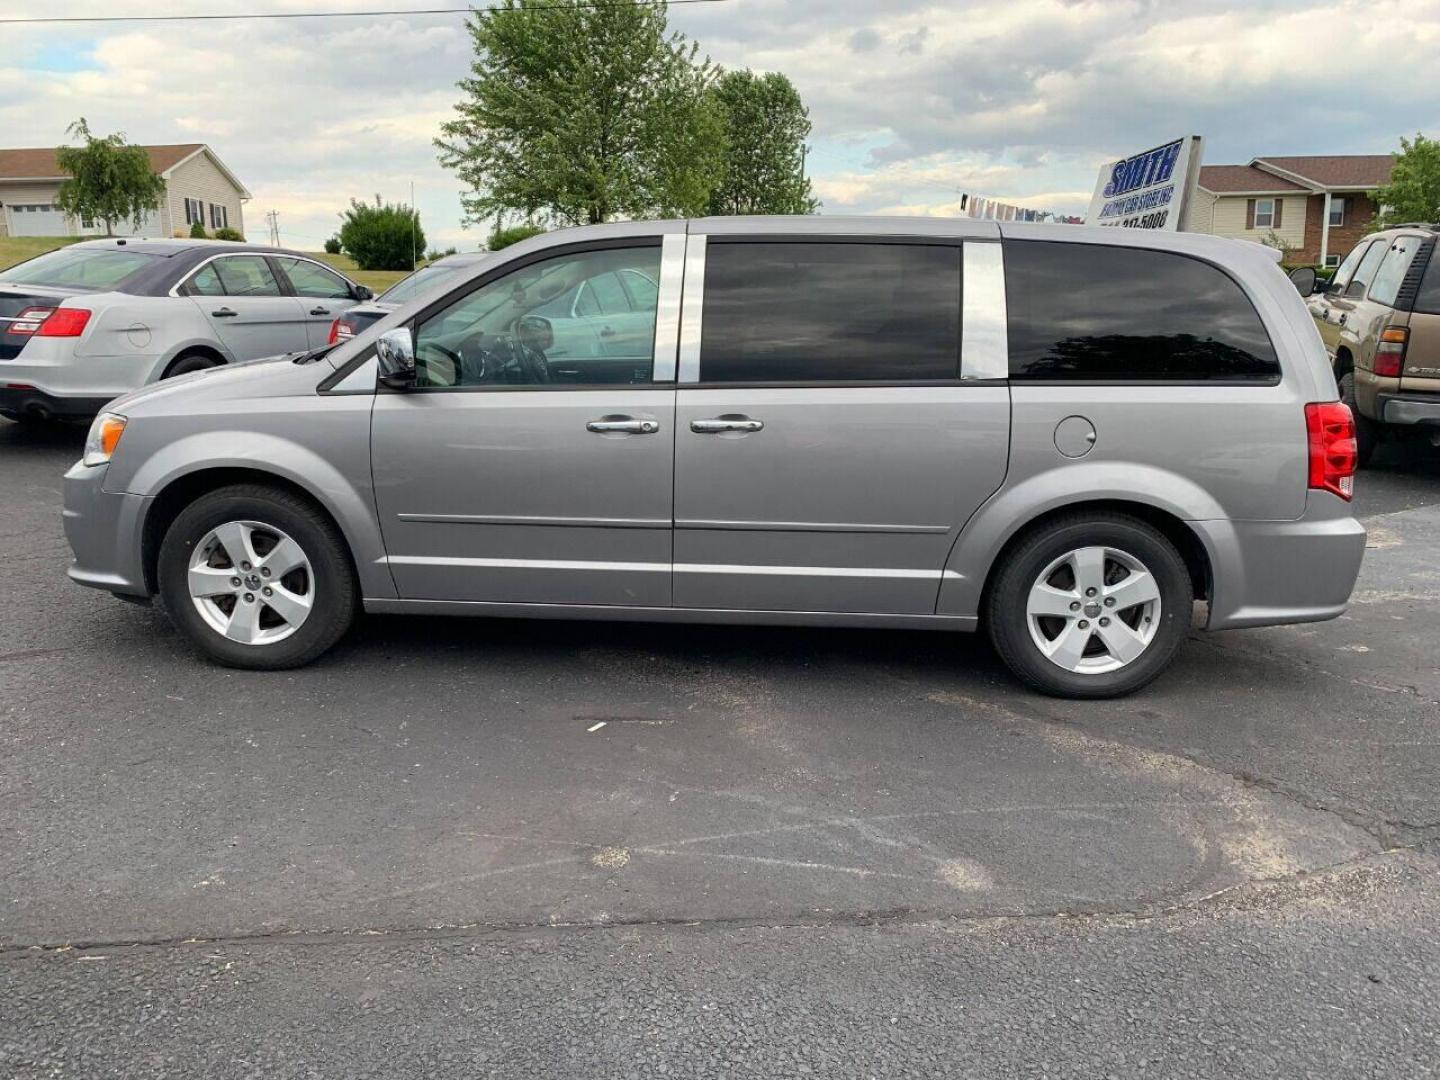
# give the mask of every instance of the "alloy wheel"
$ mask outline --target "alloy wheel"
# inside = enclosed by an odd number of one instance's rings
[[[271,525],[249,520],[227,522],[209,531],[193,549],[187,573],[187,586],[193,604],[208,626],[227,639],[246,645],[265,645],[284,640],[296,632],[314,610],[315,581],[310,562],[300,545],[283,531]]]
[[[1138,659],[1152,643],[1160,624],[1161,600],[1158,582],[1142,562],[1127,552],[1109,546],[1089,546],[1071,550],[1053,561],[1038,575],[1027,596],[1026,621],[1034,644],[1053,663],[1067,671],[1079,674],[1100,674],[1121,669]]]

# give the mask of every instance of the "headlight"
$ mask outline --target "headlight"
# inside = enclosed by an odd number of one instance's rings
[[[91,425],[85,444],[82,460],[84,466],[93,467],[108,463],[117,447],[127,422],[125,417],[114,413],[102,412]]]

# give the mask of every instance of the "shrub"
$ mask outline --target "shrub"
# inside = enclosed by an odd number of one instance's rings
[[[213,236],[217,239],[230,241],[243,242],[245,239],[244,235],[237,229],[227,226],[216,230]]]
[[[202,222],[197,221],[192,223],[188,234],[190,238],[207,238],[208,235]]]
[[[418,221],[418,215],[412,208],[401,205],[383,204],[378,195],[373,206],[352,199],[351,207],[343,216],[343,223],[339,233],[340,242],[362,270],[407,270],[413,268],[415,253],[425,251],[425,237]]]
[[[338,237],[332,236],[324,241],[324,250],[327,254],[336,255],[340,253],[342,249],[341,241]]]
[[[498,228],[492,233],[487,242],[487,247],[493,251],[498,251],[513,244],[546,231],[543,226],[533,223],[524,223],[508,227]]]

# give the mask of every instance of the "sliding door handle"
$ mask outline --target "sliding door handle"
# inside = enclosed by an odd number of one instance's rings
[[[587,422],[586,429],[593,433],[653,434],[658,432],[660,427],[659,422],[652,420],[641,420],[625,417],[609,418]]]
[[[761,431],[764,427],[763,421],[757,420],[743,417],[724,417],[694,420],[690,424],[690,428],[694,433],[755,432]]]

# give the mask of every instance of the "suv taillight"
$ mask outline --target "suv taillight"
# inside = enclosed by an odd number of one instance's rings
[[[1381,377],[1399,377],[1402,371],[1404,358],[1408,341],[1408,328],[1401,326],[1390,325],[1382,331],[1376,350],[1374,361],[1374,375]]]
[[[1309,453],[1309,488],[1330,491],[1346,500],[1352,498],[1354,476],[1358,462],[1358,452],[1353,417],[1348,406],[1342,402],[1308,403],[1305,408]]]
[[[16,335],[50,337],[74,337],[81,335],[92,313],[88,309],[76,308],[54,308],[30,307],[20,312],[9,324],[8,332]]]
[[[355,336],[354,324],[338,317],[332,322],[327,341],[328,345],[349,340]]]

